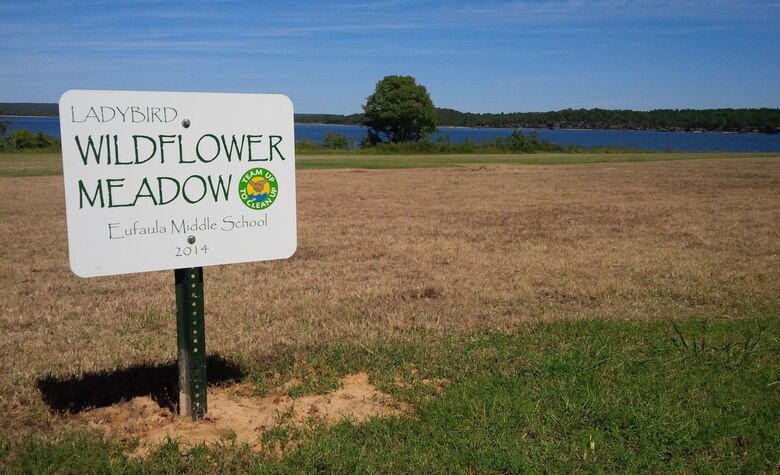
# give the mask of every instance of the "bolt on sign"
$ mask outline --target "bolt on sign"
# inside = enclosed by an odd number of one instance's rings
[[[88,277],[288,258],[297,248],[293,104],[284,95],[73,90],[63,94],[59,104],[70,265],[76,275]]]

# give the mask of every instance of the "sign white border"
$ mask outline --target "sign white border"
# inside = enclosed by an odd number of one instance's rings
[[[59,102],[65,196],[70,264],[74,273],[82,277],[98,276],[289,258],[297,248],[294,117],[292,102],[284,95],[163,92],[70,90],[63,95]]]

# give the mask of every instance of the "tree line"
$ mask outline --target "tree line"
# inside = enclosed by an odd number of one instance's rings
[[[436,108],[438,126],[461,127],[509,128],[640,130],[730,132],[761,133],[780,133],[780,109],[766,108],[740,109],[725,108],[719,109],[661,109],[646,111],[596,109],[570,109],[546,112],[488,113],[470,113],[444,108]],[[328,114],[296,115],[296,122],[349,125],[360,125],[364,120],[363,114],[340,115]]]
[[[29,130],[21,129],[14,130],[6,134],[4,125],[0,123],[0,152],[15,152],[27,150],[38,151],[49,151],[53,152],[61,150],[61,144],[60,140],[42,132],[31,133]]]
[[[645,111],[596,109],[568,109],[546,112],[484,113],[462,112],[447,108],[436,108],[437,125],[447,127],[484,127],[507,128],[644,130],[681,131],[741,132],[754,133],[780,133],[780,108],[660,109]],[[366,119],[363,113],[345,115],[333,114],[295,114],[295,123],[309,123],[343,125],[362,125]],[[0,114],[58,116],[58,106],[54,103],[39,104],[31,103],[0,103]]]
[[[59,108],[57,103],[0,103],[0,115],[36,116],[55,117],[59,116]]]

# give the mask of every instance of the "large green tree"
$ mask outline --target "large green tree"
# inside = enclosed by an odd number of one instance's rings
[[[364,116],[363,124],[368,127],[368,138],[370,143],[374,144],[385,141],[396,143],[405,142],[415,142],[436,131],[436,110],[425,87],[416,83],[415,77],[410,76],[400,76],[392,75],[385,77],[377,83],[374,93],[369,96],[363,106]]]

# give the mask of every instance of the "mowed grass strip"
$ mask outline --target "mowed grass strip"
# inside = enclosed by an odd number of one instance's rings
[[[780,155],[769,153],[693,153],[638,152],[634,153],[566,153],[550,154],[546,153],[532,154],[446,154],[404,155],[342,154],[337,153],[323,154],[298,154],[296,164],[298,170],[317,169],[341,169],[345,168],[368,169],[402,169],[462,167],[497,164],[520,165],[552,165],[598,163],[622,163],[711,159],[760,158],[776,158]],[[0,153],[0,177],[50,176],[62,174],[62,159],[60,153]]]
[[[656,152],[638,152],[634,153],[549,153],[519,154],[458,154],[390,155],[336,154],[311,155],[307,154],[297,155],[297,169],[333,169],[346,168],[369,169],[441,168],[502,164],[513,165],[554,165],[600,163],[622,163],[691,160],[750,158],[776,158],[780,155],[771,153],[678,153]]]
[[[258,454],[226,437],[221,445],[188,447],[171,440],[144,459],[127,458],[122,452],[133,448],[133,442],[106,441],[82,430],[63,430],[53,437],[2,438],[0,456],[8,473],[39,473],[55,467],[60,472],[271,473],[462,473],[579,472],[771,472],[780,470],[780,319],[774,314],[736,319],[636,322],[609,320],[522,324],[509,331],[484,330],[439,336],[423,333],[403,342],[339,343],[293,348],[244,362],[250,380],[262,391],[270,377],[308,381],[367,371],[375,385],[414,409],[410,414],[354,424],[347,420],[330,429],[314,423],[304,427],[289,426],[280,414],[279,422],[262,436],[263,448]]]
[[[62,159],[60,153],[36,153],[30,152],[28,153],[0,153],[0,177],[32,177],[41,176],[62,175]]]

